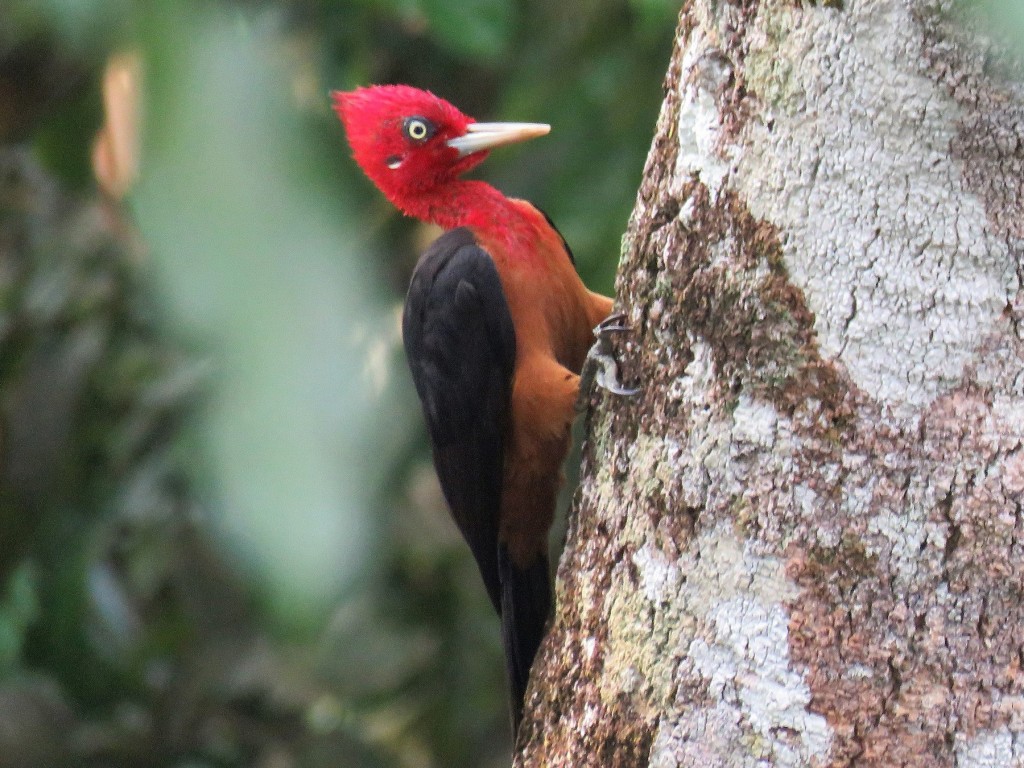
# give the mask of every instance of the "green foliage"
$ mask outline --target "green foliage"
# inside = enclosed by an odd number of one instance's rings
[[[537,202],[560,225],[590,285],[609,291],[658,108],[677,6],[664,0],[581,0],[556,5],[535,0],[280,0],[162,3],[121,0],[14,0],[0,12],[0,276],[0,718],[0,753],[23,765],[91,764],[126,765],[482,766],[507,764],[508,727],[498,627],[471,559],[448,519],[435,482],[399,345],[396,314],[425,230],[393,212],[352,165],[326,93],[372,82],[405,82],[432,89],[480,119],[550,121],[551,137],[494,155],[480,172],[508,193]],[[109,54],[128,48],[142,55],[144,84],[141,178],[123,203],[97,194],[91,179],[92,141],[103,118],[99,82]]]
[[[507,0],[469,0],[456,4],[439,0],[422,0],[418,9],[426,20],[429,33],[439,44],[456,55],[477,61],[500,60],[508,55],[518,23],[517,5]]]
[[[999,43],[1015,53],[1018,62],[1024,61],[1024,5],[1016,0],[958,0],[951,5],[950,18],[973,27],[979,27]]]
[[[38,618],[39,610],[36,581],[34,570],[30,564],[24,563],[14,571],[6,584],[6,591],[0,603],[0,681],[8,678],[18,667],[22,657],[27,629]]]

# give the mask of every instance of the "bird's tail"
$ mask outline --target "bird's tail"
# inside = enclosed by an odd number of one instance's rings
[[[544,636],[551,607],[551,591],[547,555],[541,553],[525,568],[516,564],[504,545],[499,545],[499,572],[501,587],[501,612],[502,632],[510,690],[510,705],[514,739],[523,713],[524,698],[532,664],[540,643]]]

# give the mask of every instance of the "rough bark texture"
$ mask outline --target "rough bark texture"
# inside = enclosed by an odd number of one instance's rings
[[[852,0],[821,2],[692,0],[683,10],[663,108],[624,249],[618,297],[635,331],[618,349],[628,384],[640,380],[644,393],[630,400],[595,397],[581,489],[559,571],[557,616],[533,673],[517,766],[1024,766],[1024,184],[1024,87],[1013,59],[943,0]]]

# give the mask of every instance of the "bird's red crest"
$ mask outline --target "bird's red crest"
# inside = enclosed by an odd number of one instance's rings
[[[509,200],[484,182],[458,179],[460,175],[481,162],[492,148],[526,140],[549,133],[550,126],[538,123],[476,122],[445,101],[426,91],[402,85],[386,85],[332,93],[334,106],[345,128],[354,158],[366,174],[394,205],[407,214],[449,229],[474,223],[479,226],[492,225],[499,220],[507,220]],[[512,237],[506,222],[503,236]]]
[[[478,163],[487,155],[483,152],[460,159],[458,152],[447,145],[449,139],[462,135],[473,121],[448,102],[427,91],[403,85],[385,85],[360,88],[347,92],[332,93],[334,108],[343,123],[354,158],[365,173],[397,207],[404,209],[407,199],[459,175]]]

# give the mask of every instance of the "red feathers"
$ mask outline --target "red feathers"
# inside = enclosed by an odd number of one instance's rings
[[[389,85],[333,93],[334,106],[345,127],[356,162],[392,203],[406,214],[450,229],[461,226],[474,226],[512,245],[527,230],[534,231],[540,214],[535,212],[526,216],[498,191],[483,182],[462,180],[458,177],[482,161],[493,147],[523,141],[546,134],[550,129],[548,125],[529,123],[482,123],[472,120],[450,104],[428,92],[407,86]]]
[[[416,266],[403,314],[403,339],[431,437],[440,480],[456,521],[474,553],[492,600],[501,617],[512,694],[513,726],[518,726],[531,663],[543,636],[550,607],[546,536],[551,524],[578,394],[578,372],[593,340],[591,328],[611,311],[611,300],[589,292],[576,273],[565,242],[542,213],[525,201],[509,199],[487,183],[457,177],[483,159],[490,148],[545,135],[551,128],[539,123],[477,123],[432,94],[404,86],[383,86],[333,94],[335,107],[345,127],[356,162],[401,211],[451,230],[436,241]]]
[[[385,85],[332,93],[334,108],[344,125],[354,159],[367,175],[399,209],[423,219],[412,198],[420,198],[474,166],[487,156],[485,151],[460,158],[459,151],[447,145],[448,140],[464,135],[472,120],[449,103],[426,91],[402,85]]]

